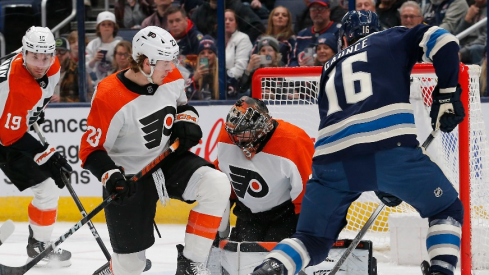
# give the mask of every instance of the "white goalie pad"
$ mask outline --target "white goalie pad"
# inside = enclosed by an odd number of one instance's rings
[[[276,242],[235,242],[226,240],[222,240],[220,244],[221,252],[221,273],[215,273],[212,270],[212,275],[220,274],[231,275],[247,275],[251,273],[255,267],[262,263],[265,257],[277,244]]]
[[[372,256],[372,241],[361,241],[360,242],[340,268],[336,275],[376,275],[376,260]],[[317,265],[308,267],[304,270],[306,275],[326,275],[330,272],[352,242],[352,239],[342,239],[344,240],[339,240],[335,243],[330,251],[326,260]]]

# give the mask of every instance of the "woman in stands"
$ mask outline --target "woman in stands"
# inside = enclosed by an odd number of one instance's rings
[[[194,72],[186,81],[186,94],[188,100],[200,100],[219,99],[218,69],[217,50],[215,40],[209,35],[205,35],[200,42],[198,49],[197,66]]]
[[[88,43],[86,50],[86,68],[92,79],[95,86],[104,78],[112,72],[112,59],[114,52],[114,48],[121,39],[120,37],[116,37],[119,28],[114,14],[108,11],[105,11],[98,14],[97,19],[96,33],[97,37]]]
[[[227,82],[227,94],[228,98],[237,96],[237,84],[244,72],[247,66],[252,48],[252,44],[247,34],[239,31],[236,19],[236,15],[234,11],[226,8],[225,13],[225,37],[226,49],[225,54],[226,60]]]
[[[296,41],[295,33],[294,33],[292,25],[292,15],[290,11],[286,8],[282,6],[278,6],[270,12],[268,20],[267,29],[264,35],[271,36],[277,39],[279,43],[279,51],[282,56],[282,61],[285,66],[289,66],[288,65],[292,56]],[[256,47],[258,43],[260,38],[256,42],[253,51],[254,54],[258,51]]]
[[[111,73],[114,73],[127,68],[130,67],[130,61],[129,56],[133,55],[132,54],[132,46],[131,42],[125,40],[121,40],[115,47],[112,65],[114,69]]]

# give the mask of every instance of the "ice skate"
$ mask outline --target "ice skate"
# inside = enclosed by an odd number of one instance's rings
[[[191,260],[186,258],[183,254],[184,246],[180,244],[176,245],[178,253],[177,262],[177,268],[176,275],[211,275],[211,273],[209,269],[207,269],[204,263],[194,262]]]
[[[272,258],[268,258],[270,259],[267,259],[261,264],[257,267],[255,269],[251,275],[282,275],[287,274],[287,271],[283,264],[276,260]]]
[[[64,250],[60,248],[56,248],[46,256],[43,260],[41,261],[45,263],[44,266],[57,267],[67,267],[71,265],[71,252]],[[26,248],[28,256],[28,262],[30,261],[47,248],[50,244],[36,240],[33,236],[33,231],[29,225],[29,233],[28,244]]]

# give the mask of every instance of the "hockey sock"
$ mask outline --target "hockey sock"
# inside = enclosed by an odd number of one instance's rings
[[[297,274],[298,272],[309,264],[310,258],[308,253],[303,243],[298,239],[292,238],[294,239],[285,239],[278,244],[265,258],[273,258],[279,261],[284,265],[288,272],[288,275]]]

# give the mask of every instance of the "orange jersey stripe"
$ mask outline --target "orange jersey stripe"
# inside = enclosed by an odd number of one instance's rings
[[[196,212],[194,211],[190,211],[188,225],[187,223],[186,233],[197,235],[206,238],[214,240],[222,217],[218,217],[201,213]]]
[[[28,207],[28,215],[31,222],[37,225],[42,226],[48,226],[54,224],[56,220],[57,214],[57,209],[47,210],[41,210],[36,207],[31,203]]]

